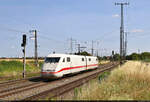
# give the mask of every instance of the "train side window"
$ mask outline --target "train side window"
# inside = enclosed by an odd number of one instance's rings
[[[91,61],[91,58],[89,58],[89,61]]]
[[[67,62],[70,62],[70,57],[67,57]]]
[[[82,58],[82,61],[84,61],[84,58]]]
[[[65,58],[63,58],[63,62],[65,62]]]
[[[98,61],[97,57],[96,60],[97,61]]]

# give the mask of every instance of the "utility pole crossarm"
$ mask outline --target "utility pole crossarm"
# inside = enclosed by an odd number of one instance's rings
[[[129,5],[129,1],[128,3],[115,3],[115,5]]]

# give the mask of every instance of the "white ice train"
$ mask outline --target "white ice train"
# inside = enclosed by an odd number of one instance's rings
[[[78,72],[87,70],[92,69],[94,69],[98,67],[98,61],[97,57],[91,56],[86,56],[76,55],[60,54],[49,54],[45,59],[43,66],[41,70],[41,77],[46,78],[59,78],[67,74],[77,73]]]

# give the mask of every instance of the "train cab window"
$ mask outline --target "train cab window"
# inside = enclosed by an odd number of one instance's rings
[[[60,59],[60,57],[48,57],[45,59],[45,63],[58,63]]]
[[[65,62],[65,58],[64,57],[62,62]]]
[[[82,61],[84,61],[84,58],[82,58]]]
[[[70,62],[70,57],[67,57],[67,62]]]
[[[89,58],[89,61],[91,61],[91,58]]]

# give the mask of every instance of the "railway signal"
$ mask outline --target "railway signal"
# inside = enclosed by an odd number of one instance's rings
[[[23,47],[23,51],[22,49],[24,57],[23,58],[23,72],[22,75],[23,73],[23,78],[25,78],[26,66],[26,55],[25,57],[26,53],[25,55],[26,42],[26,35],[24,33],[22,42],[21,47]]]
[[[114,62],[114,50],[112,50],[112,62]]]

